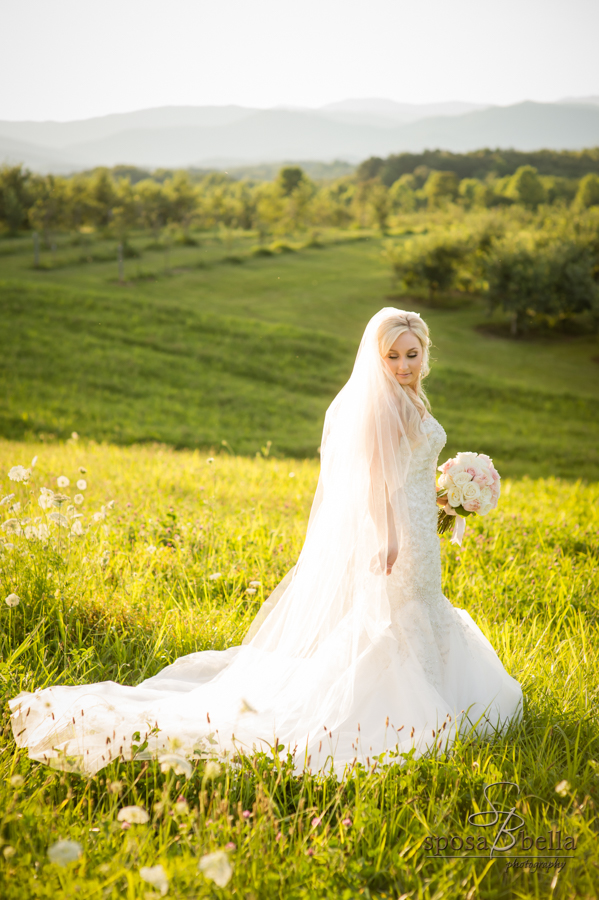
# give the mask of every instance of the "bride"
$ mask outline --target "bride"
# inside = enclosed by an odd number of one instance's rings
[[[421,382],[428,372],[430,341],[426,324],[417,313],[385,307],[371,319],[365,330],[351,377],[327,411],[321,447],[321,470],[304,544],[297,563],[263,605],[241,646],[189,654],[135,687],[109,682],[78,686],[55,686],[11,699],[13,729],[18,747],[27,747],[32,758],[57,767],[93,774],[114,759],[148,758],[168,753],[191,757],[260,752],[292,752],[296,771],[333,771],[340,779],[355,760],[369,766],[391,761],[414,748],[417,755],[451,744],[460,729],[491,735],[522,714],[521,686],[507,673],[489,642],[465,610],[455,609],[442,593],[435,482],[437,458],[447,439],[442,426],[430,414]]]

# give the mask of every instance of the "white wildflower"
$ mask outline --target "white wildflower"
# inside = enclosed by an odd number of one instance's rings
[[[125,822],[129,824],[146,824],[149,820],[149,816],[146,810],[138,806],[127,806],[119,810],[117,817],[118,821]]]
[[[16,774],[10,777],[10,782],[12,787],[19,788],[25,784],[25,780],[22,775]]]
[[[48,849],[48,856],[51,862],[61,866],[65,866],[78,860],[82,854],[82,847],[78,842],[70,840],[59,840]]]
[[[246,593],[252,595],[256,593],[256,588],[250,587],[246,589]]]
[[[3,857],[7,860],[13,857],[16,853],[15,848],[11,845],[6,845],[3,849]]]
[[[60,527],[68,527],[69,521],[67,517],[57,512],[49,513],[49,518],[52,522]]]
[[[193,770],[191,763],[185,757],[172,753],[168,753],[160,756],[159,760],[162,772],[165,773],[172,769],[176,775],[182,775],[186,778],[190,778],[192,776]]]
[[[30,471],[21,465],[16,465],[11,468],[8,473],[9,479],[16,482],[20,482],[27,481],[30,475]]]
[[[289,475],[290,479],[291,478],[295,477],[295,473],[294,472],[290,472]]]
[[[204,856],[199,860],[198,867],[201,872],[209,879],[213,881],[220,887],[225,887],[232,877],[233,871],[227,852],[223,850],[219,850]]]
[[[215,778],[219,776],[221,772],[221,767],[219,763],[213,760],[209,760],[205,767],[204,774],[206,778],[211,779]]]
[[[256,580],[252,581],[250,581],[249,584],[250,587],[256,587],[256,588],[261,586],[261,582]]]
[[[162,896],[167,895],[169,888],[169,882],[165,871],[161,864],[150,867],[141,867],[139,871],[140,877],[159,891]]]
[[[116,500],[112,500],[106,505],[106,509],[111,510],[114,508]]]
[[[209,580],[217,580],[221,578],[223,573],[217,572],[215,573],[214,573],[209,576]]]
[[[77,505],[81,505],[84,501],[84,496],[81,494],[76,494],[73,499],[73,502]]]
[[[55,493],[52,498],[52,505],[60,508],[64,503],[68,502],[69,498],[68,496],[62,493]]]
[[[212,458],[208,458],[207,461],[208,464],[213,464],[214,462],[214,458],[210,457]]]
[[[78,517],[73,523],[71,529],[71,534],[78,536],[82,536],[84,532],[83,525]]]
[[[58,487],[62,489],[68,487],[70,483],[69,479],[66,476],[62,475],[57,477],[57,483]]]
[[[79,479],[76,483],[76,487],[81,491],[85,491],[87,487],[87,483],[85,479]]]
[[[20,501],[16,501],[15,503],[10,506],[10,511],[16,513],[20,512],[21,508],[21,504]]]
[[[9,518],[0,526],[3,531],[9,534],[14,534],[18,535],[22,534],[22,529],[18,519],[14,518]]]
[[[86,468],[82,467],[79,467],[79,472],[82,474],[86,474],[87,472]]]
[[[13,608],[19,605],[20,601],[19,596],[15,593],[11,593],[5,598],[5,602],[7,606]]]
[[[571,789],[571,785],[567,780],[563,780],[555,786],[555,791],[559,796],[563,797],[567,796],[568,793]]]
[[[73,431],[71,435],[71,439],[76,442],[79,438],[79,436],[77,432],[75,431]]]
[[[155,545],[150,545],[146,548],[148,553],[153,554],[155,553],[157,549]]]
[[[9,504],[11,500],[15,497],[15,493],[13,493],[6,496],[0,500],[0,506],[3,506]]]
[[[43,509],[49,509],[53,505],[53,501],[54,493],[52,490],[42,487],[40,489],[40,497],[38,498],[38,502],[39,506]]]
[[[30,469],[32,469],[36,466],[38,459],[37,455],[35,456],[34,456],[30,464]]]

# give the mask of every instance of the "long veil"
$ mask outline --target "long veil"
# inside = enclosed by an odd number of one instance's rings
[[[400,310],[385,307],[372,318],[365,329],[352,374],[327,411],[321,446],[321,472],[299,561],[263,606],[242,645],[225,651],[205,651],[184,657],[135,688],[109,682],[75,687],[55,687],[12,699],[13,727],[18,745],[28,746],[31,757],[59,766],[94,772],[115,757],[132,758],[136,731],[147,740],[146,756],[174,749],[185,755],[223,754],[272,748],[275,743],[297,754],[297,768],[327,759],[346,762],[360,725],[350,717],[360,697],[366,697],[376,680],[376,658],[390,646],[390,610],[386,566],[389,553],[398,547],[396,567],[402,567],[402,547],[409,532],[409,513],[404,489],[414,447],[427,441],[418,409],[384,364],[379,351],[378,330],[385,319],[401,315]]]

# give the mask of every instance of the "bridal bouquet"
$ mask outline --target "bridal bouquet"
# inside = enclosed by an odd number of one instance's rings
[[[439,467],[440,472],[438,496],[447,498],[445,506],[438,512],[438,533],[443,534],[453,525],[452,541],[460,544],[465,528],[465,517],[472,514],[486,515],[490,510],[496,508],[500,493],[500,477],[489,456],[472,452],[462,452]]]

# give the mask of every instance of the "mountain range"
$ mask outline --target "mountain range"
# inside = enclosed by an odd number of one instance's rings
[[[342,159],[354,163],[373,155],[440,149],[461,153],[487,147],[494,148],[576,150],[599,145],[599,97],[567,98],[557,103],[524,102],[502,107],[457,102],[419,105],[399,103],[383,99],[350,99],[315,109],[295,108],[255,109],[241,106],[163,107],[69,122],[0,121],[0,163],[23,163],[34,171],[67,173],[103,165],[128,164],[147,168],[192,166],[222,168],[229,166],[280,161]]]

